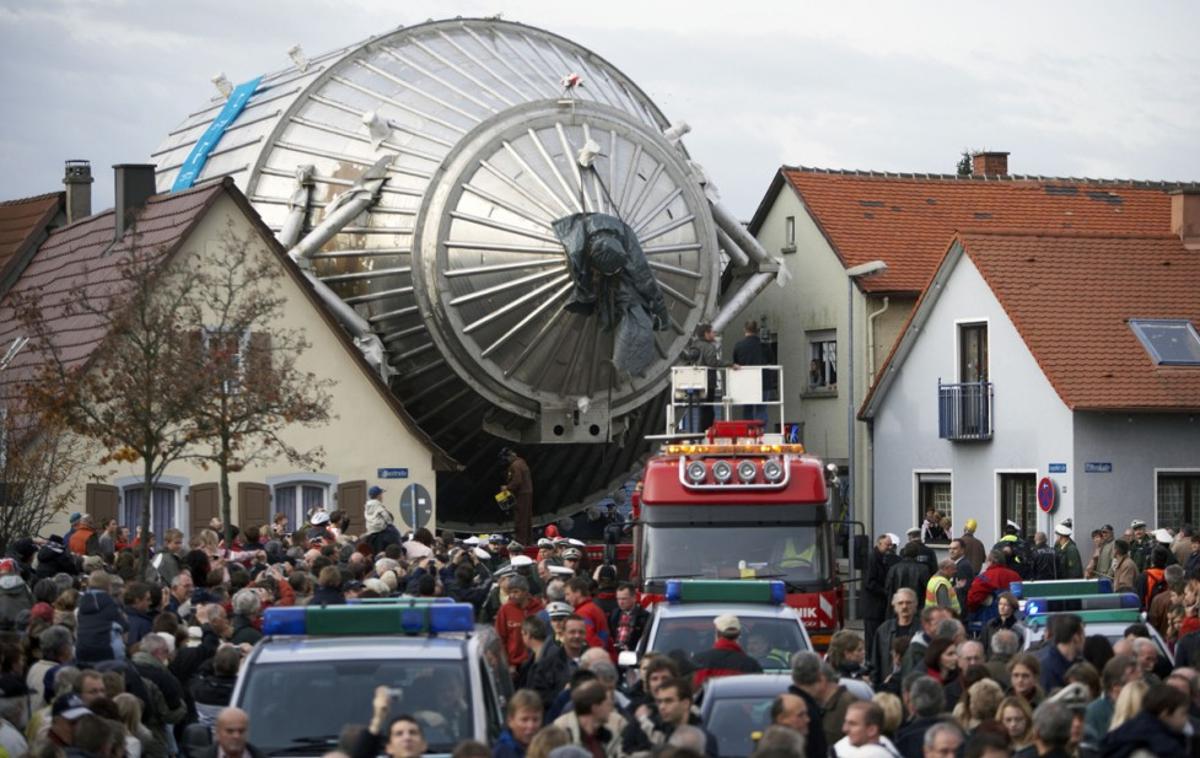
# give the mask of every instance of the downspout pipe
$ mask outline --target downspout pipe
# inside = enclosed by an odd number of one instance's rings
[[[314,186],[315,166],[311,164],[305,164],[297,167],[295,178],[295,187],[288,203],[288,214],[276,238],[285,249],[293,248],[299,240],[310,208],[312,190]]]
[[[868,380],[867,385],[868,389],[873,385],[876,370],[875,361],[875,322],[878,317],[883,315],[889,308],[890,302],[890,298],[885,296],[881,307],[867,316],[867,364],[868,368],[867,375]]]

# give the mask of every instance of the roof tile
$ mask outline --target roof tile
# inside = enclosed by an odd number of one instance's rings
[[[959,177],[952,175],[909,175],[783,167],[783,175],[802,200],[846,267],[883,258],[890,268],[884,274],[860,280],[860,287],[867,292],[919,292],[925,287],[945,253],[947,240],[964,229],[1108,232],[1147,235],[1166,234],[1170,224],[1170,191],[1182,185],[1168,183],[1010,176],[1001,178]]]

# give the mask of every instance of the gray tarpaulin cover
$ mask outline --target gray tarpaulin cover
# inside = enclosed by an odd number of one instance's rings
[[[575,286],[565,308],[576,313],[597,315],[601,327],[607,331],[615,330],[613,362],[617,369],[640,377],[655,358],[654,332],[668,329],[669,317],[664,296],[650,268],[634,231],[618,218],[601,213],[585,213],[564,217],[554,222],[554,230],[566,249],[569,270]]]

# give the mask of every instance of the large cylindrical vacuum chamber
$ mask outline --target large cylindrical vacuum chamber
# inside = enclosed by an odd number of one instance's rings
[[[305,259],[315,275],[365,320],[383,345],[391,388],[423,430],[465,469],[438,479],[439,520],[458,525],[499,521],[493,495],[499,482],[498,450],[513,444],[525,454],[534,472],[536,507],[541,514],[585,503],[623,481],[648,448],[643,435],[661,431],[663,396],[669,372],[696,326],[715,312],[721,268],[716,227],[700,174],[677,139],[663,137],[669,123],[644,93],[609,63],[573,42],[536,28],[494,19],[454,19],[406,27],[311,60],[296,52],[296,65],[263,77],[207,157],[196,181],[230,175],[274,231],[300,238],[327,220],[369,168],[382,162],[385,180],[371,203]],[[597,319],[563,309],[573,289],[564,248],[550,225],[558,218],[595,211],[618,217],[634,230],[669,307],[669,328],[655,333],[651,367],[638,377],[613,370],[613,334],[599,327]],[[160,190],[170,190],[187,158],[227,105],[221,96],[187,118],[155,152]],[[599,149],[590,169],[579,165],[578,152],[590,143]]]

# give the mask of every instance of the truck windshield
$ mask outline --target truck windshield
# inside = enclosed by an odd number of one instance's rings
[[[255,665],[248,673],[240,705],[250,716],[249,741],[267,754],[322,755],[335,748],[344,725],[369,723],[375,687],[384,685],[395,688],[392,715],[411,714],[420,722],[430,753],[450,753],[458,741],[474,737],[465,665],[462,661],[412,660],[337,660]]]
[[[780,578],[793,584],[828,579],[832,574],[826,567],[826,551],[822,527],[813,524],[727,525],[714,523],[703,525],[686,524],[646,525],[643,540],[642,563],[646,580],[693,577],[700,578],[741,578],[764,577]]]

